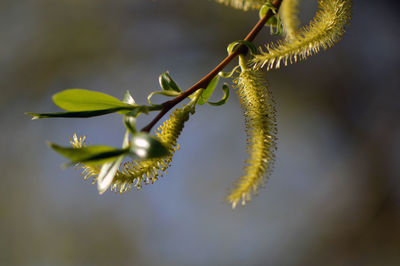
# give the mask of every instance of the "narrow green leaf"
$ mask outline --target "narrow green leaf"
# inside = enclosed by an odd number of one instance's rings
[[[229,87],[225,82],[222,88],[222,89],[224,93],[224,94],[221,100],[217,102],[206,102],[209,104],[215,106],[220,106],[226,103],[229,97],[230,91],[229,92]]]
[[[141,132],[133,135],[131,141],[130,150],[133,155],[142,160],[163,157],[169,154],[168,150],[159,140],[147,133]]]
[[[97,179],[97,187],[100,195],[104,193],[110,186],[119,168],[121,163],[123,160],[124,156],[120,156],[111,162],[105,163],[101,168],[99,175]]]
[[[137,130],[136,129],[136,117],[132,116],[124,116],[124,117],[123,121],[126,128],[127,128],[130,133],[135,134]]]
[[[194,107],[197,103],[204,90],[205,89],[199,89],[193,93],[192,94],[188,96],[191,100],[188,104],[188,105],[192,105],[193,109],[193,113],[191,114],[194,114],[194,109],[195,109]]]
[[[135,100],[134,99],[128,90],[127,90],[124,96],[123,101],[125,103],[130,104],[128,105],[132,105],[136,104]]]
[[[240,66],[241,65],[236,65],[238,66],[235,66],[231,72],[222,72],[222,71],[218,73],[219,76],[223,78],[228,78],[232,77]]]
[[[198,101],[198,104],[201,105],[205,104],[212,95],[217,85],[219,80],[219,76],[215,76],[208,85],[203,91]]]
[[[93,117],[100,116],[117,112],[126,111],[133,111],[138,108],[136,108],[128,107],[130,108],[124,107],[116,107],[118,108],[113,108],[101,110],[87,111],[71,112],[67,112],[45,113],[24,113],[32,116],[32,120],[40,119],[45,118],[88,118]]]
[[[101,164],[109,161],[114,159],[119,156],[123,155],[127,155],[129,153],[129,149],[118,149],[113,147],[107,146],[86,146],[81,148],[63,147],[53,143],[49,143],[49,146],[57,152],[67,158],[73,163],[97,164]]]
[[[163,95],[169,97],[175,97],[179,95],[180,93],[176,91],[170,90],[165,90],[161,91],[156,91],[149,94],[147,98],[150,105],[153,105],[151,101],[151,98],[155,95]]]
[[[100,92],[93,91],[82,89],[69,89],[56,94],[53,96],[53,100],[56,105],[65,110],[74,112],[89,111],[102,110],[107,109],[125,107],[129,105],[123,102],[116,98],[107,94]]]
[[[259,15],[260,19],[264,17],[270,9],[272,11],[274,15],[270,18],[268,20],[265,25],[269,26],[270,27],[270,31],[272,35],[280,35],[283,31],[283,27],[275,6],[271,3],[273,2],[268,2],[262,6],[259,12]]]
[[[130,144],[129,138],[130,134],[128,133],[131,133],[127,130],[124,136],[122,146],[123,149],[128,148]]]
[[[237,46],[242,45],[246,46],[252,54],[256,54],[257,53],[257,49],[255,45],[253,43],[243,40],[239,40],[234,42],[233,42],[228,45],[227,50],[228,54],[230,55],[234,50]]]
[[[268,12],[270,9],[275,15],[276,13],[276,8],[271,2],[267,2],[260,8],[259,13],[259,18],[262,19]]]
[[[182,91],[179,87],[173,80],[169,74],[168,70],[167,72],[165,72],[159,76],[159,81],[160,85],[163,90],[170,90],[178,92],[180,92]]]

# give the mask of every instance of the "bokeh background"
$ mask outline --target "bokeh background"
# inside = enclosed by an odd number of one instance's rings
[[[185,129],[179,141],[182,147],[167,174],[157,183],[123,195],[108,192],[102,196],[73,169],[61,170],[60,165],[66,161],[46,146],[47,140],[66,145],[71,134],[87,135],[89,144],[120,145],[124,131],[120,116],[114,115],[84,120],[61,119],[32,121],[23,112],[49,112],[59,110],[51,103],[51,95],[66,88],[82,88],[99,90],[121,98],[128,88],[138,102],[144,103],[147,95],[158,88],[157,76],[168,69],[183,89],[189,87],[222,59],[228,43],[242,38],[257,20],[257,12],[246,13],[221,6],[212,1],[88,0],[0,0],[0,7],[0,157],[1,176],[0,197],[0,265],[350,265],[400,265],[400,184],[399,61],[400,63],[398,1],[355,1],[353,21],[343,40],[333,48],[301,63],[267,73],[268,79],[277,102],[279,127],[279,144],[275,171],[267,185],[251,203],[234,211],[223,200],[232,183],[241,173],[242,161],[246,158],[243,119],[235,93],[224,107],[199,107]],[[302,23],[312,18],[317,6],[315,0],[302,0]],[[271,39],[265,30],[257,40],[260,44]],[[149,118],[142,118],[139,123],[143,126]]]

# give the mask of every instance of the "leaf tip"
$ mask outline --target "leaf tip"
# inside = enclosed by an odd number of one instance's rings
[[[102,195],[106,192],[107,188],[104,188],[99,185],[101,184],[98,184],[98,194],[101,195]]]
[[[40,115],[39,115],[35,113],[26,112],[23,114],[27,115],[32,116],[31,120],[35,120],[40,119]]]
[[[54,149],[54,148],[58,145],[49,141],[46,141],[46,143],[49,147]]]
[[[130,105],[135,105],[136,103],[134,99],[128,89],[125,93],[123,101],[124,102]]]

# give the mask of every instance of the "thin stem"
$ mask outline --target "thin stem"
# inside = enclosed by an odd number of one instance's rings
[[[190,88],[183,92],[175,98],[171,100],[165,102],[161,104],[163,107],[156,117],[146,126],[140,131],[149,132],[156,123],[170,110],[179,103],[185,99],[190,95],[196,91],[202,88],[206,88],[210,81],[232,61],[236,57],[241,54],[246,54],[247,50],[246,46],[241,45],[236,49],[216,66],[215,68]],[[270,9],[265,16],[258,21],[258,22],[244,39],[245,41],[252,42],[267,22],[274,14]],[[283,0],[274,0],[273,5],[279,10],[281,4]]]

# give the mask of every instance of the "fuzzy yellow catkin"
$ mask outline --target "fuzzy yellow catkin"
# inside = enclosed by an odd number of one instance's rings
[[[232,204],[233,209],[241,202],[243,205],[251,199],[251,194],[255,194],[264,183],[272,172],[274,164],[276,147],[276,136],[277,132],[275,103],[261,71],[247,69],[242,72],[237,80],[237,93],[239,97],[245,120],[247,139],[247,147],[248,157],[245,161],[244,174],[234,183],[234,187],[226,199]]]
[[[297,31],[300,23],[298,17],[298,4],[299,6],[298,0],[284,0],[281,5],[279,11],[279,15],[281,19],[285,36],[288,41],[292,40],[296,38]]]
[[[151,159],[143,161],[129,161],[122,164],[121,165],[114,178],[111,186],[111,190],[122,193],[130,190],[135,186],[138,190],[142,188],[142,183],[148,184],[158,180],[170,165],[173,156],[175,152],[179,147],[177,140],[184,126],[184,124],[189,118],[190,113],[194,109],[190,106],[186,106],[184,107],[175,109],[167,120],[160,126],[156,132],[156,134],[159,139],[169,150],[169,155],[162,158]],[[101,166],[92,166],[81,164],[77,167],[82,170],[81,174],[85,180],[91,179],[94,184],[97,180],[97,177],[100,171]],[[75,134],[70,141],[73,147],[78,148],[85,146],[85,137],[79,139]]]
[[[237,9],[241,9],[246,11],[250,9],[257,9],[261,8],[263,4],[264,4],[269,1],[267,0],[215,0],[219,3],[221,3],[232,7]]]
[[[312,55],[317,53],[322,49],[326,49],[332,46],[341,39],[345,31],[345,26],[350,22],[352,11],[352,0],[319,0],[319,8],[314,18],[309,25],[305,26],[298,30],[294,39],[286,40],[281,40],[273,44],[267,45],[265,51],[262,49],[260,54],[254,56],[252,60],[253,67],[257,69],[265,66],[269,70],[273,68],[278,68],[283,64],[293,63],[299,60],[303,60]]]

